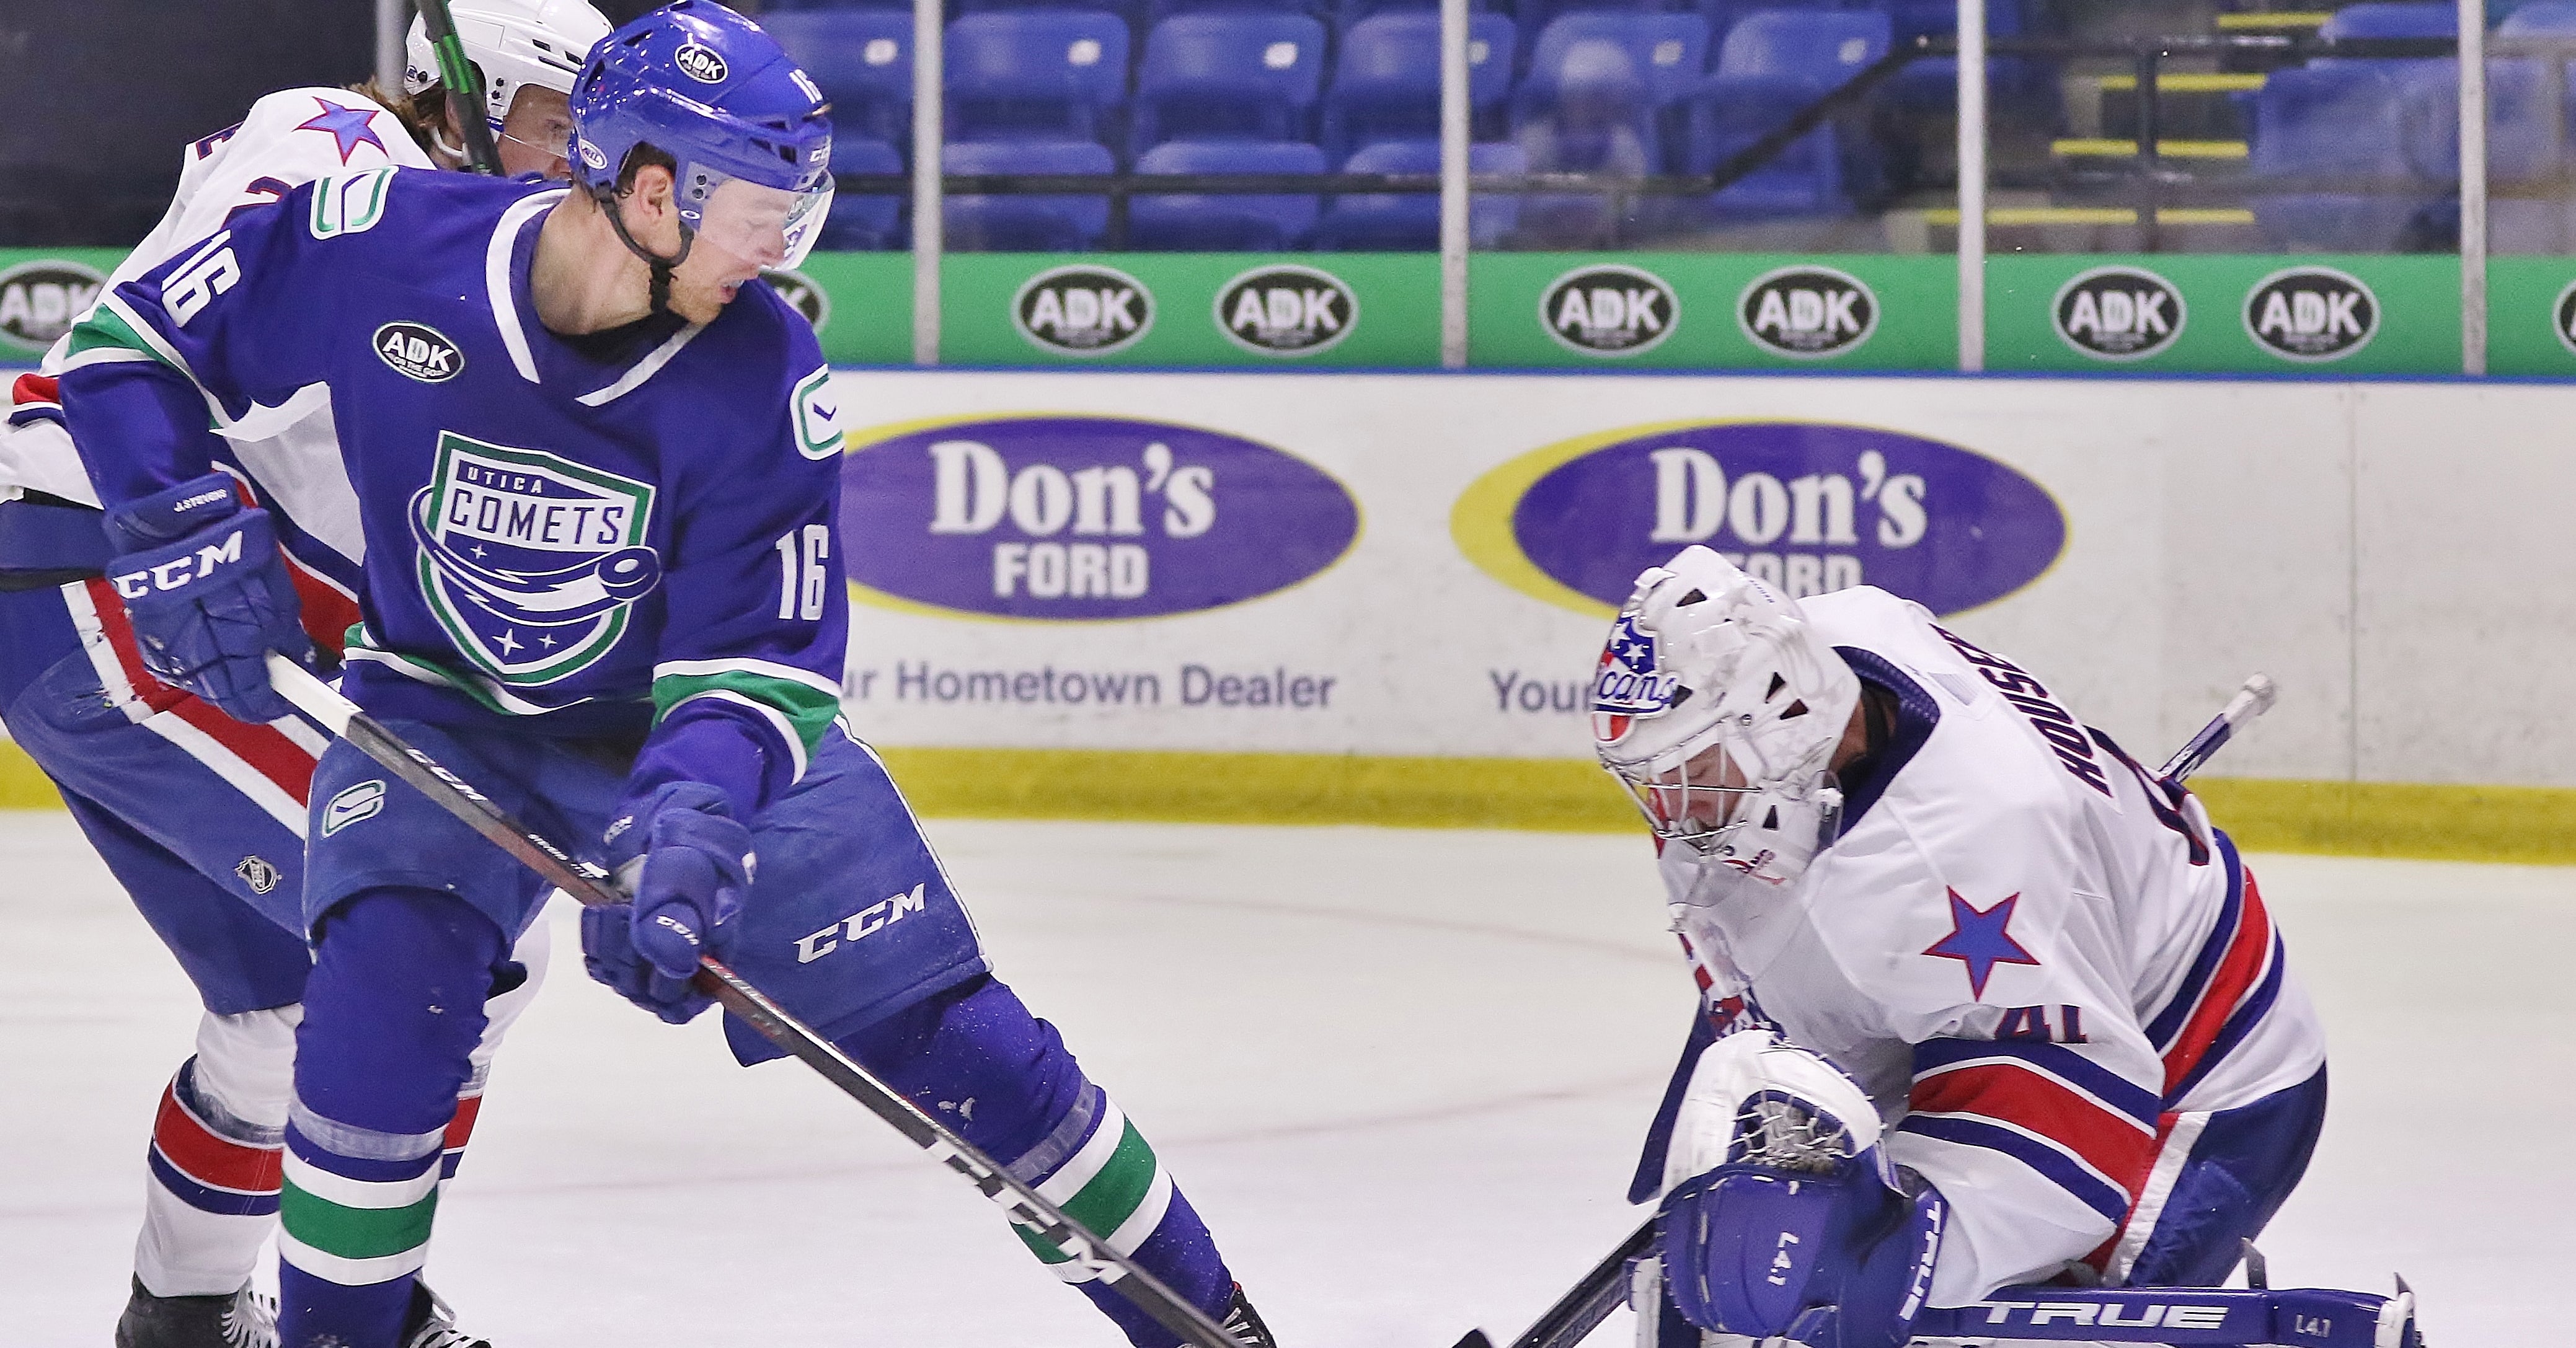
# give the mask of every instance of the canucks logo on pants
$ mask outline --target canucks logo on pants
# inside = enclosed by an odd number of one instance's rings
[[[623,635],[631,603],[653,590],[662,576],[659,555],[645,543],[655,487],[539,451],[493,445],[443,432],[432,481],[411,499],[410,522],[418,549],[418,580],[430,608],[463,655],[508,684],[543,685],[574,674],[602,657]]]

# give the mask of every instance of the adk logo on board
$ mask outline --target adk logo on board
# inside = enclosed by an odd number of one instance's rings
[[[1759,348],[1797,359],[1821,359],[1839,355],[1865,343],[1878,325],[1879,300],[1866,284],[1845,272],[1820,266],[1796,266],[1772,271],[1754,279],[1738,297],[1737,316],[1742,331]]]
[[[1213,313],[1219,329],[1238,346],[1262,355],[1292,357],[1311,355],[1331,348],[1348,335],[1358,318],[1357,298],[1351,288],[1330,273],[1308,266],[1281,264],[1256,268],[1237,276],[1219,290]]]
[[[1579,611],[1607,616],[1628,596],[1638,573],[1691,544],[1705,544],[1794,598],[1872,584],[1946,614],[1993,602],[2046,572],[2066,545],[2067,521],[2046,489],[2003,464],[1952,445],[1888,430],[1804,422],[1693,423],[1626,428],[1549,446],[1504,464],[1473,484],[1452,511],[1453,534],[1466,554],[1486,571],[1523,592]]]
[[[1109,354],[1130,347],[1150,330],[1155,316],[1153,298],[1147,286],[1122,271],[1102,266],[1074,265],[1044,271],[1023,284],[1013,300],[1013,322],[1022,336],[1041,349],[1064,355],[1093,356]]]
[[[2158,273],[2131,266],[2105,266],[2082,272],[2065,283],[2057,293],[2052,306],[2053,328],[2061,340],[2082,355],[2110,361],[2139,361],[2168,349],[2183,331],[2188,313],[2181,292]]]
[[[784,300],[806,318],[817,335],[824,331],[830,319],[831,305],[827,290],[802,273],[790,270],[765,270],[760,277]]]
[[[1679,317],[1678,297],[1672,287],[1655,274],[1632,266],[1605,264],[1579,268],[1559,276],[1542,294],[1539,321],[1560,344],[1583,354],[1616,357],[1635,355],[1657,346],[1669,336]]]
[[[2379,330],[2380,310],[2375,294],[2358,277],[2331,267],[2305,266],[2281,270],[2262,279],[2247,293],[2243,316],[2246,329],[2257,345],[2284,359],[2305,363],[2327,362],[2347,356],[2367,345]]]
[[[93,267],[67,260],[39,259],[0,271],[0,348],[42,353],[58,340],[95,301],[107,277]]]
[[[880,544],[852,551],[848,575],[860,600],[960,613],[1035,619],[1117,620],[1196,611],[1244,602],[1306,580],[1342,557],[1358,538],[1359,512],[1352,495],[1330,475],[1282,450],[1221,432],[1154,421],[1067,415],[962,420],[868,442],[859,432],[844,463],[841,523],[846,536]]]
[[[2576,282],[2571,282],[2557,297],[2552,310],[2555,333],[2560,343],[2572,354],[2576,354]]]

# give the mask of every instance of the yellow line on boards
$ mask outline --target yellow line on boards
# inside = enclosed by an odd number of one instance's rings
[[[1583,760],[1364,757],[1341,755],[895,747],[879,750],[913,807],[926,816],[1295,825],[1339,825],[1635,833],[1643,846],[1643,825],[1605,773]],[[2248,850],[2561,865],[2576,864],[2576,789],[2252,779],[2204,778],[2194,782],[2215,821]],[[16,746],[0,740],[0,809],[60,808],[50,785]]]
[[[2157,85],[2161,92],[2187,93],[2255,91],[2264,88],[2267,76],[2260,73],[2177,73],[2159,75]],[[2099,87],[2105,91],[2135,91],[2139,86],[2135,74],[2099,75]]]

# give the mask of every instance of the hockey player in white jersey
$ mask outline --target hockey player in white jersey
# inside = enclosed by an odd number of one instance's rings
[[[1599,662],[1594,705],[1596,748],[1654,827],[1671,912],[1704,997],[1689,1046],[1656,1120],[1630,1197],[1660,1199],[1660,1239],[1638,1274],[1641,1343],[1657,1348],[1779,1336],[1823,1348],[1903,1345],[1922,1307],[1970,1305],[2005,1284],[2217,1285],[2297,1183],[2321,1128],[2326,1097],[2323,1038],[2250,873],[2195,798],[2081,723],[2032,674],[1938,625],[1923,608],[1871,587],[1791,601],[1702,547],[1642,574]]]
[[[0,441],[0,717],[58,785],[73,815],[196,985],[205,1009],[195,1049],[162,1093],[147,1160],[146,1210],[128,1306],[115,1331],[118,1348],[242,1348],[273,1341],[268,1308],[247,1289],[257,1251],[276,1225],[291,1062],[309,960],[299,910],[307,785],[324,738],[297,720],[245,725],[147,673],[109,581],[97,499],[63,424],[53,381],[69,362],[67,337],[36,374],[20,377]],[[318,176],[387,166],[456,168],[464,158],[423,28],[415,20],[402,92],[299,87],[263,96],[239,125],[186,148],[179,189],[162,221],[116,270],[106,289],[145,273],[248,207],[266,204]],[[336,460],[329,407],[310,398],[236,434],[228,467],[279,520],[310,640],[332,659],[357,611],[350,596],[362,551],[346,477],[310,469]],[[565,177],[569,93],[583,55],[610,25],[583,0],[463,0],[455,10],[460,34],[487,87],[487,114],[506,172]],[[449,1175],[471,1131],[493,1047],[535,990],[546,958],[541,925],[513,952],[528,981],[489,1004],[490,1026],[442,1143]],[[415,1338],[445,1335],[444,1312],[425,1300]]]

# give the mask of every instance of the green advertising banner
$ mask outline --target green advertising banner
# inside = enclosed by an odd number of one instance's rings
[[[2457,258],[2438,255],[2021,255],[1992,256],[1988,263],[1988,370],[2092,372],[2127,369],[2193,373],[2424,374],[2458,374],[2461,367],[2459,272]]]
[[[1104,254],[954,254],[943,260],[941,362],[962,365],[1365,367],[1436,367],[1440,359],[1439,259],[1429,254]]]
[[[2576,377],[2576,257],[2491,257],[2488,266],[2489,372],[2495,375]]]
[[[1939,370],[1956,368],[1956,264],[1952,258],[1923,256],[1678,253],[1484,253],[1469,260],[1470,365],[1479,368]]]
[[[771,273],[770,282],[813,323],[827,360],[836,365],[911,365],[912,357],[913,260],[909,253],[817,251],[794,273]]]
[[[46,349],[70,327],[72,321],[94,301],[107,275],[124,256],[126,250],[94,248],[0,249],[0,366],[35,365]]]

